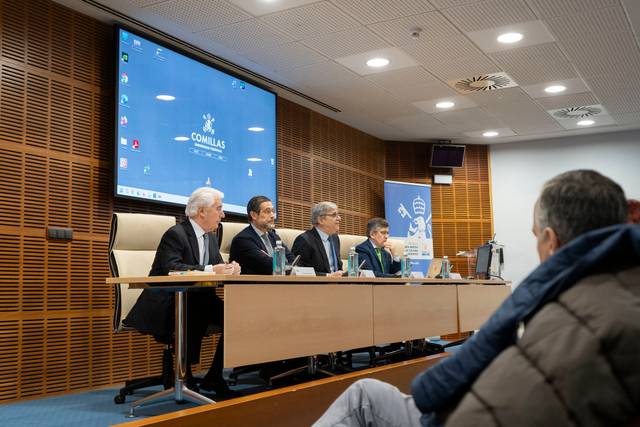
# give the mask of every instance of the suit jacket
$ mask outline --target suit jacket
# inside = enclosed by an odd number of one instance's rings
[[[396,262],[388,252],[383,249],[381,252],[382,264],[384,267],[384,273],[381,265],[374,248],[368,238],[367,240],[356,246],[356,251],[359,255],[359,262],[366,261],[362,268],[372,270],[376,277],[391,277],[400,270],[400,262]]]
[[[301,257],[299,263],[300,266],[313,267],[316,273],[320,275],[325,275],[331,272],[330,265],[322,240],[314,226],[300,235],[295,240],[292,249],[292,253]],[[335,249],[338,266],[338,270],[342,270],[342,262],[340,258],[340,242],[336,233],[328,237],[333,243]]]
[[[234,236],[230,248],[229,260],[238,262],[241,266],[241,270],[242,274],[272,275],[273,265],[273,257],[268,255],[265,245],[262,239],[256,232],[250,224],[244,229]],[[274,249],[276,245],[276,241],[282,240],[273,229],[267,234]],[[283,242],[285,250],[287,262],[293,262],[294,256]]]
[[[167,275],[171,271],[204,270],[204,266],[199,264],[199,250],[195,232],[189,220],[184,221],[167,230],[160,241],[149,276]],[[125,325],[132,327],[143,333],[151,334],[159,340],[165,342],[170,341],[174,327],[174,292],[145,289],[142,293],[124,321]],[[224,262],[220,254],[216,236],[209,232],[209,250],[210,264],[216,264]],[[199,292],[205,292],[216,295],[212,288],[195,291],[190,291],[187,298]],[[192,331],[191,326],[197,326],[189,324],[189,330]]]

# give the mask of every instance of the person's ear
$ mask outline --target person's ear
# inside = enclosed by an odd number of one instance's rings
[[[251,221],[253,222],[257,219],[258,215],[259,214],[257,214],[253,211],[251,211],[250,214]]]
[[[556,232],[550,227],[546,227],[543,231],[543,240],[548,252],[549,256],[553,255],[557,251],[561,245]]]

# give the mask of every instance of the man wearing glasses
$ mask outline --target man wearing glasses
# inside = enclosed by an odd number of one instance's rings
[[[264,196],[255,196],[247,203],[247,213],[250,225],[237,234],[231,242],[229,259],[242,265],[242,274],[272,275],[273,266],[273,253],[277,241],[282,239],[274,231],[276,215],[276,211],[270,199]],[[291,263],[295,258],[283,242],[285,250],[287,262]]]
[[[293,254],[300,257],[299,265],[307,267],[313,267],[317,275],[336,276],[342,276],[342,262],[340,258],[340,242],[337,234],[339,230],[341,218],[338,213],[337,204],[330,202],[320,202],[313,206],[311,213],[311,222],[313,227],[300,235],[295,240],[292,249]]]

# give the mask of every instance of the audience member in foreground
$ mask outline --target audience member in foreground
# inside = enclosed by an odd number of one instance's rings
[[[458,426],[625,425],[640,414],[640,251],[640,225],[627,224],[627,202],[623,191],[618,184],[594,171],[578,170],[561,174],[546,183],[534,207],[533,231],[541,264],[513,292],[482,327],[454,354],[416,377],[412,384],[412,395],[405,395],[392,385],[372,379],[361,380],[351,385],[328,409],[314,426]]]

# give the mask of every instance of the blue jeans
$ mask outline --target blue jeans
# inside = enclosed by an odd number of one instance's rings
[[[372,379],[363,379],[354,383],[345,390],[333,403],[316,423],[312,427],[333,427],[337,426],[344,427],[357,426],[378,427],[392,427],[421,426],[420,421],[421,413],[416,406],[412,397],[403,393],[396,387],[384,382]]]

